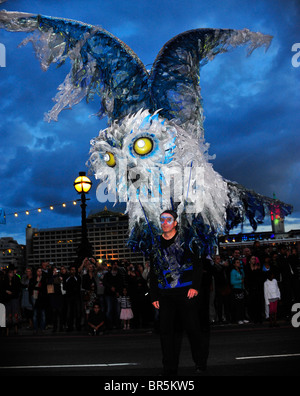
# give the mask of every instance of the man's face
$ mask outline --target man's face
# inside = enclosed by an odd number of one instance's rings
[[[163,213],[160,217],[161,227],[164,233],[167,233],[172,231],[176,228],[177,222],[178,221],[175,221],[172,215],[167,213]]]
[[[235,250],[233,254],[234,259],[235,258],[239,258],[240,256],[240,251],[239,250]]]
[[[71,275],[75,275],[76,273],[76,271],[75,267],[71,267],[70,269],[70,273]]]
[[[221,262],[221,257],[217,255],[216,257],[215,255],[215,262],[216,264],[220,264]]]

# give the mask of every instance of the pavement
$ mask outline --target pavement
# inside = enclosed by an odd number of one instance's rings
[[[74,329],[74,330],[69,332],[66,330],[53,332],[53,328],[52,325],[47,326],[44,331],[39,330],[36,332],[23,324],[16,335],[13,328],[9,331],[8,337],[29,336],[37,337],[42,336],[71,336],[93,337],[95,336],[83,328],[79,331]],[[266,329],[270,328],[269,320],[265,320],[261,323],[254,323],[250,322],[242,324],[223,322],[212,322],[210,325],[211,332],[222,330],[262,329]],[[98,337],[114,336],[119,335],[123,336],[127,335],[160,334],[154,330],[152,326],[147,327],[133,328],[126,330],[114,327],[112,330],[107,330]],[[277,327],[291,327],[291,321],[282,319],[277,322]],[[0,328],[0,337],[6,337],[6,332],[4,328]]]
[[[159,335],[150,329],[114,330],[101,336],[89,336],[85,331],[68,333],[64,332],[52,334],[52,329],[48,328],[43,335],[33,335],[32,330],[21,329],[20,335],[0,336],[0,376],[70,376],[74,377],[89,376],[96,376],[99,380],[99,384],[110,379],[118,379],[122,382],[131,377],[145,381],[153,378],[157,379],[161,369],[161,352]],[[289,322],[279,321],[280,327],[270,328],[268,322],[257,325],[252,324],[236,325],[211,325],[210,353],[207,370],[199,375],[195,371],[192,360],[188,340],[184,338],[182,348],[179,372],[179,377],[196,379],[215,376],[298,376],[300,364],[300,328],[293,328]]]

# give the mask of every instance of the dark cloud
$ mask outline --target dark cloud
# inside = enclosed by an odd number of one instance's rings
[[[271,2],[261,2],[256,12],[266,11],[259,20],[264,32],[272,34],[274,38],[269,50],[265,55],[260,48],[248,58],[242,57],[243,51],[238,50],[231,54],[222,55],[202,70],[202,93],[204,98],[206,139],[211,143],[211,152],[217,155],[214,165],[216,169],[226,177],[237,181],[263,194],[270,196],[275,192],[279,198],[293,204],[296,210],[300,210],[298,197],[300,191],[298,178],[299,160],[299,148],[298,127],[300,120],[299,111],[299,69],[293,68],[291,62],[292,54],[291,49],[292,43],[300,41],[299,16],[299,2]],[[251,25],[255,24],[254,18]]]

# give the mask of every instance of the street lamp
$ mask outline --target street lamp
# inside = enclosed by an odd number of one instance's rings
[[[93,253],[92,247],[88,239],[87,233],[86,216],[86,195],[90,190],[92,186],[91,180],[87,177],[85,172],[79,172],[79,177],[76,178],[74,182],[74,187],[75,189],[81,197],[81,211],[82,217],[81,232],[82,230],[81,242],[78,248],[78,256],[79,262],[86,257],[91,257]]]

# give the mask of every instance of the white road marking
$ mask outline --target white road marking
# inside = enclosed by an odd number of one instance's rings
[[[259,359],[277,358],[288,357],[300,356],[300,353],[295,353],[297,354],[290,354],[272,355],[257,356],[239,357],[234,358],[237,360]]]
[[[133,366],[140,365],[137,363],[103,363],[101,364],[85,364],[73,365],[69,364],[63,365],[49,365],[29,366],[8,366],[0,367],[0,369],[41,369],[48,368],[46,369],[57,368],[80,368],[101,367],[110,367],[129,366]]]

